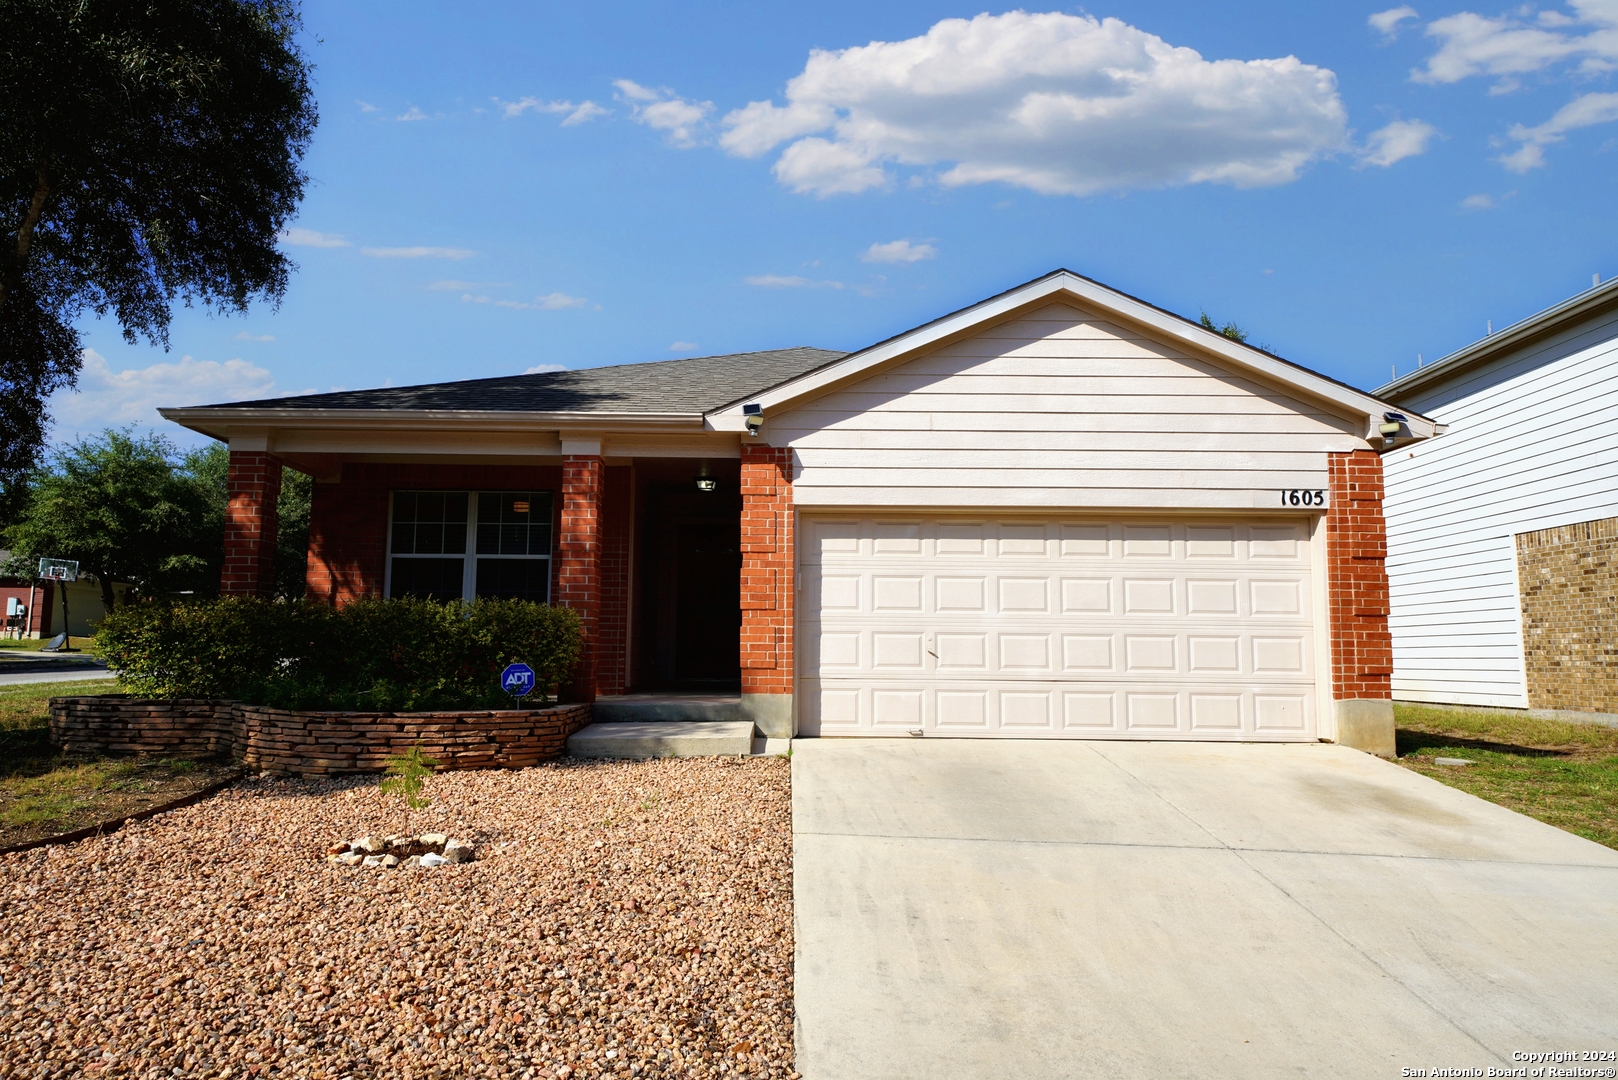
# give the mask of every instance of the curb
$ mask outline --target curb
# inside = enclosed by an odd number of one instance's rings
[[[192,805],[214,795],[235,783],[247,775],[247,770],[241,770],[179,799],[127,815],[68,832],[0,848],[0,856],[43,847],[71,843],[96,836],[115,832],[126,824]]]

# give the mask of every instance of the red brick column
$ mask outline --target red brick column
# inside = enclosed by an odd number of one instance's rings
[[[793,676],[795,599],[792,482],[792,450],[744,443],[741,462],[741,601],[740,663],[744,705],[755,695],[773,697],[775,701],[754,701],[754,715],[761,729],[775,738],[792,734],[779,728],[783,722],[790,727]],[[764,713],[773,710],[773,720]]]
[[[585,631],[583,657],[572,682],[570,696],[585,702],[593,702],[597,694],[600,641],[602,526],[603,463],[600,455],[564,455],[562,508],[558,540],[559,558],[557,604],[577,610]]]
[[[274,589],[274,559],[278,530],[278,502],[281,486],[281,462],[267,452],[232,450],[229,455],[228,496],[224,529],[224,559],[220,589],[222,594],[271,597]]]
[[[1339,700],[1391,700],[1392,649],[1388,624],[1389,588],[1385,565],[1387,546],[1382,504],[1383,480],[1381,456],[1370,450],[1328,454],[1330,505],[1325,518],[1330,637],[1334,699]]]
[[[602,695],[622,695],[628,684],[628,655],[631,570],[631,539],[633,484],[633,470],[628,465],[604,468],[601,541],[601,575],[597,680],[598,693]]]

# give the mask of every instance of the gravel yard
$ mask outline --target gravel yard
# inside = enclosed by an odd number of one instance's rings
[[[562,763],[518,771],[449,773],[428,781],[432,807],[406,815],[401,802],[381,799],[373,779],[244,781],[220,796],[92,841],[1,857],[0,1076],[399,1077],[793,1076],[791,839],[788,761],[771,758]],[[430,830],[476,840],[476,861],[426,870],[378,870],[328,866],[327,844],[363,834]]]

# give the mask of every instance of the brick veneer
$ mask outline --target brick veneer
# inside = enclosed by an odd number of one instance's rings
[[[1381,457],[1372,450],[1328,454],[1330,504],[1325,516],[1328,604],[1334,700],[1391,700],[1392,649],[1388,621],[1389,590],[1385,564],[1387,551],[1385,525],[1382,511],[1383,481]]]
[[[600,455],[564,455],[562,470],[562,503],[558,543],[559,559],[556,594],[556,604],[574,609],[579,615],[583,632],[583,653],[567,696],[589,702],[596,697],[600,647],[602,514],[603,463]]]
[[[225,594],[269,597],[274,591],[274,557],[278,532],[278,500],[281,488],[282,463],[267,452],[232,450],[229,454],[228,477],[228,497],[224,527],[224,561],[221,574],[220,591]]]
[[[554,466],[351,463],[343,466],[339,482],[313,484],[306,584],[308,597],[338,604],[362,596],[381,596],[385,584],[389,493],[396,490],[526,490],[560,492],[562,471]],[[553,597],[556,590],[556,564],[553,560]]]
[[[446,770],[527,767],[563,754],[567,737],[590,722],[591,706],[582,703],[537,710],[423,713],[304,713],[211,700],[144,700],[122,695],[52,698],[49,703],[51,740],[68,754],[138,754],[192,756],[230,755],[247,767],[308,775],[380,771],[390,757],[418,744]]]
[[[748,443],[743,445],[741,463],[741,548],[742,554],[740,651],[743,694],[791,694],[793,690],[794,566],[794,537],[792,487],[792,450]]]
[[[601,540],[599,643],[596,677],[598,693],[604,695],[623,694],[628,684],[632,535],[633,471],[630,466],[613,466],[604,468]]]
[[[1618,712],[1618,518],[1606,518],[1516,535],[1516,547],[1529,707],[1536,708],[1610,713]]]

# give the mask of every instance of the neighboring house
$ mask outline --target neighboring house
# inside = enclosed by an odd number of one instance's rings
[[[0,578],[0,613],[3,617],[3,636],[15,638],[47,638],[62,632],[65,624],[63,610],[65,589],[67,613],[73,636],[89,636],[105,613],[105,606],[98,578],[85,574],[77,581],[65,586],[59,582],[41,581],[37,582],[16,578]],[[122,583],[114,583],[115,602],[122,603],[130,587]],[[4,563],[9,553],[0,550],[0,564]]]
[[[1448,425],[1442,437],[1387,455],[1386,499],[1396,699],[1469,705],[1618,713],[1618,316],[1618,281],[1609,281],[1392,382],[1376,393]]]
[[[576,693],[589,701],[639,688],[740,691],[741,706],[767,735],[897,735],[1339,741],[1391,751],[1381,492],[1384,402],[1063,270],[850,355],[805,348],[162,411],[171,420],[230,443],[230,495],[224,589],[265,595],[271,583],[279,461],[314,475],[308,594],[335,602],[362,595],[518,596],[566,604],[582,613],[588,643]],[[1430,437],[1433,425],[1413,414],[1389,444]]]

